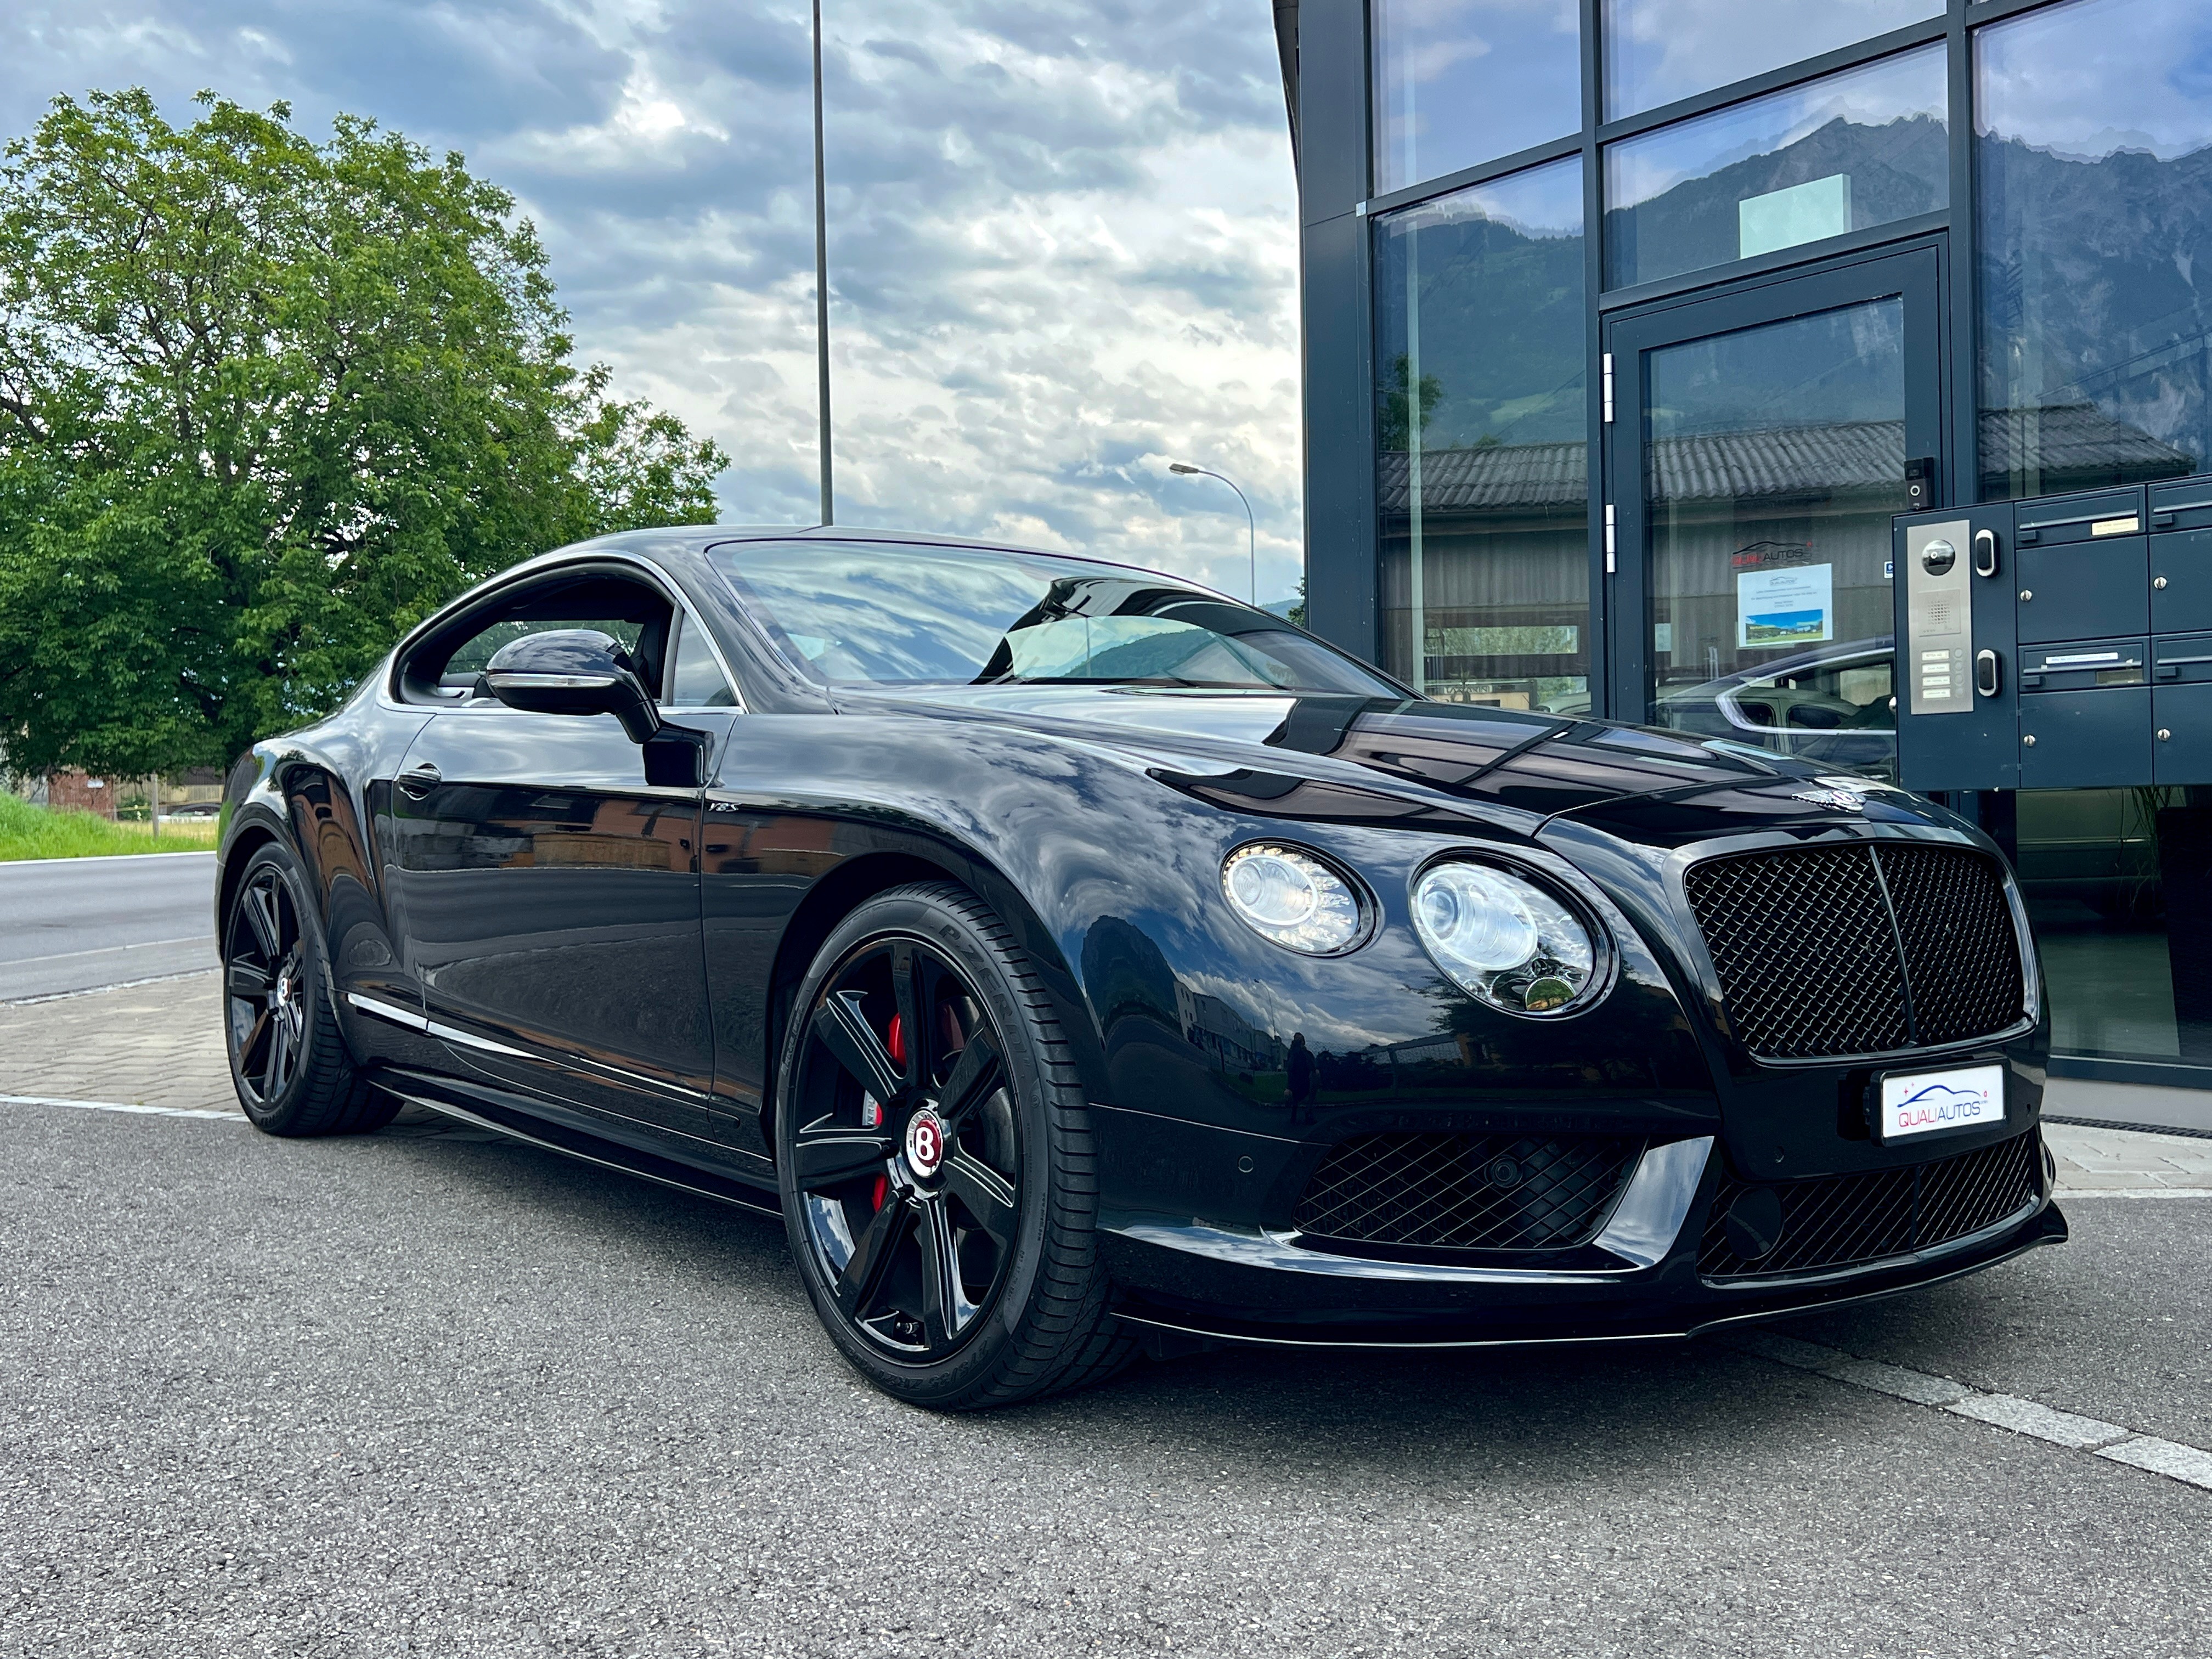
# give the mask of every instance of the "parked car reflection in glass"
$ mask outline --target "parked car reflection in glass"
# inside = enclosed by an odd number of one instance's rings
[[[1894,781],[1896,753],[1893,639],[1886,636],[1826,645],[1696,684],[1662,686],[1657,693],[1656,723],[1709,736],[1727,738],[1822,766]]]

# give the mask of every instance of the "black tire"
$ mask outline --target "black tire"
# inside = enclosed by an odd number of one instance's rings
[[[779,1179],[791,1247],[815,1311],[846,1358],[877,1387],[914,1405],[956,1412],[1009,1404],[1103,1381],[1133,1357],[1135,1344],[1108,1314],[1108,1278],[1097,1257],[1096,1164],[1084,1089],[1041,981],[1005,926],[973,893],[948,883],[899,887],[864,902],[823,943],[798,994],[778,1068],[775,1135]]]
[[[274,1136],[302,1137],[367,1133],[381,1127],[397,1115],[400,1102],[369,1087],[347,1048],[331,1005],[331,983],[307,880],[290,851],[271,842],[251,854],[226,907],[221,935],[226,1049],[239,1101],[254,1126]]]

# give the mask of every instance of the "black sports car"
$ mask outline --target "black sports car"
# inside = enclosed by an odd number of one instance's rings
[[[1989,841],[1926,799],[1714,738],[1428,701],[1274,617],[1167,577],[1110,564],[911,535],[720,529],[624,534],[548,554],[484,584],[420,626],[329,720],[259,745],[229,779],[217,903],[233,1072],[253,1121],[279,1135],[362,1131],[410,1101],[659,1181],[781,1213],[809,1295],[842,1352],[886,1390],[942,1408],[1005,1402],[1101,1376],[1131,1355],[1223,1341],[1426,1346],[1662,1337],[1928,1284],[2064,1237],[2037,1126],[2047,1037],[2035,957],[2014,880]]]

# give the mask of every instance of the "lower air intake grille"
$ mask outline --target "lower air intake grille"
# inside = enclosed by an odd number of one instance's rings
[[[1524,1137],[1448,1133],[1376,1133],[1348,1139],[1332,1148],[1311,1176],[1296,1211],[1297,1228],[1311,1240],[1434,1249],[1510,1250],[1559,1249],[1584,1243],[1597,1231],[1634,1165],[1642,1142],[1621,1137]]]
[[[1747,1050],[1768,1059],[1806,1059],[1878,1054],[1967,1041],[2005,1030],[2024,1016],[2025,984],[2017,939],[1999,865],[1972,849],[1915,843],[1881,842],[1733,855],[1692,866],[1685,877],[1685,891],[1707,943],[1732,1026]]]
[[[1771,1184],[1782,1204],[1782,1229],[1773,1249],[1757,1259],[1746,1259],[1730,1244],[1725,1223],[1729,1206],[1752,1184],[1726,1180],[1716,1197],[1701,1242],[1698,1271],[1706,1279],[1772,1276],[1836,1269],[1928,1249],[1978,1232],[2027,1207],[2039,1194],[2040,1133],[2032,1131],[2003,1142],[1917,1166],[1845,1176]]]

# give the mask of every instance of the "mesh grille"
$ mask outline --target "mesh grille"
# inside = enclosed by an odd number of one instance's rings
[[[1923,1046],[1955,1042],[2002,1030],[2021,1018],[2023,1010],[2023,979],[2016,936],[1997,867],[1986,858],[1960,848],[1882,844],[1876,852],[1902,940],[1916,1040]]]
[[[1856,847],[1750,855],[1703,863],[1688,872],[1685,889],[1706,939],[1732,1018],[1748,1048],[1783,1059],[1879,1051],[1907,1046],[1902,964],[1869,849]]]
[[[1596,1231],[1633,1166],[1641,1143],[1630,1139],[1577,1136],[1541,1138],[1449,1133],[1377,1133],[1350,1139],[1332,1148],[1311,1176],[1296,1212],[1296,1225],[1310,1237],[1366,1243],[1465,1249],[1556,1249],[1581,1244]]]
[[[2021,963],[2000,872],[1989,859],[1966,849],[1888,843],[1754,854],[1710,860],[1688,871],[1684,889],[1707,942],[1733,1025],[1747,1048],[1766,1058],[1803,1059],[1880,1053],[1960,1042],[1999,1031],[2020,1019],[2025,1006]]]
[[[1930,1248],[1981,1231],[2024,1209],[2039,1196],[2039,1133],[2033,1131],[2006,1141],[1915,1167],[1773,1185],[1782,1201],[1783,1228],[1774,1250],[1753,1261],[1742,1257],[1729,1245],[1724,1224],[1729,1206],[1747,1185],[1732,1179],[1722,1183],[1700,1243],[1699,1271],[1707,1279],[1777,1275],[1838,1268]]]

